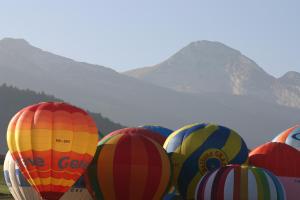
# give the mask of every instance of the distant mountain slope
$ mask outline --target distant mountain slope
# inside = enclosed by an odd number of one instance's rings
[[[294,88],[289,85],[288,87],[279,80],[267,73],[253,61],[240,53],[240,52],[218,42],[202,41],[194,42],[185,47],[165,61],[154,66],[136,69],[125,72],[127,75],[144,80],[152,83],[179,91],[199,94],[208,93],[221,93],[244,96],[253,96],[263,100],[288,106],[300,108],[299,94],[295,93]],[[293,78],[300,82],[300,76],[293,76]],[[293,95],[293,99],[288,97]]]
[[[6,39],[0,40],[0,84],[5,83],[10,84],[22,89],[28,88],[39,92],[44,91],[48,94],[54,95],[67,101],[102,114],[123,124],[128,125],[138,124],[146,122],[158,122],[163,123],[172,121],[174,125],[182,119],[171,112],[175,107],[179,108],[183,101],[197,103],[194,99],[185,95],[126,76],[104,67],[75,61],[47,52],[32,46],[24,40],[20,39]],[[166,105],[165,102],[172,102],[172,105]],[[152,108],[155,104],[155,109]]]
[[[9,87],[3,84],[0,88],[0,139],[1,137],[0,144],[0,154],[6,153],[7,148],[6,143],[6,130],[9,122],[15,113],[26,106],[36,103],[47,101],[64,101],[51,96],[47,95],[43,93],[38,93],[28,90],[20,90],[13,87]],[[115,123],[99,114],[94,113],[90,113],[93,118],[97,124],[98,129],[105,134],[118,129],[122,128],[123,126]]]
[[[100,66],[79,62],[47,52],[32,46],[23,40],[9,39],[2,39],[0,43],[0,83],[6,83],[22,89],[29,88],[34,91],[40,92],[42,91],[94,112],[98,112],[107,117],[128,126],[135,126],[147,123],[156,123],[174,129],[189,123],[205,121],[218,123],[236,129],[244,138],[250,146],[257,145],[274,137],[277,133],[299,121],[299,109],[294,109],[279,105],[271,101],[267,102],[262,98],[258,98],[254,96],[234,95],[228,92],[231,84],[226,84],[226,72],[212,73],[210,77],[214,81],[221,80],[223,86],[215,85],[213,92],[183,92],[160,86],[122,74],[110,69]],[[266,80],[272,83],[274,79],[257,66],[253,72],[252,67],[245,67],[246,72],[248,68],[251,72],[246,73],[256,77],[256,74],[262,74],[260,86]],[[246,88],[257,87],[256,83],[251,81]],[[237,57],[236,52],[232,49],[228,54]],[[196,64],[194,64],[195,69],[190,69],[191,72],[198,73]],[[191,54],[190,59],[199,62],[193,57],[199,54]],[[203,82],[206,86],[201,86],[201,90],[211,86]],[[243,89],[237,89],[238,94],[244,94]],[[197,91],[198,87],[191,86],[191,91]],[[217,63],[212,65],[211,69],[218,68]],[[222,57],[222,53],[218,53],[218,55],[226,60],[227,55]],[[193,74],[189,73],[191,77],[186,76],[185,79],[192,79]],[[250,61],[247,61],[249,66],[254,64]],[[268,94],[264,94],[266,98],[270,98]],[[165,71],[166,75],[173,72]],[[244,80],[241,75],[236,76]],[[184,77],[178,80],[184,81]],[[171,77],[170,81],[176,80]],[[267,88],[271,86],[264,84]],[[181,62],[179,58],[176,62]]]
[[[288,72],[281,77],[279,79],[280,82],[284,84],[292,85],[300,87],[300,73],[298,72],[290,71]]]
[[[278,102],[279,104],[288,105],[294,107],[299,107],[300,103],[300,73],[296,72],[287,72],[287,73],[278,79],[278,81],[281,83],[276,86],[281,88],[273,91],[276,91],[277,93],[278,98]]]

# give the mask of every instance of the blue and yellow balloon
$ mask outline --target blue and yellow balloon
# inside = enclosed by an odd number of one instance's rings
[[[194,199],[194,193],[197,183],[206,172],[210,171],[229,164],[243,164],[247,162],[248,156],[248,149],[244,141],[238,133],[226,127],[208,123],[197,123],[184,126],[171,134],[167,139],[164,145],[164,147],[171,157],[174,169],[173,178],[173,183],[177,188],[184,199]]]

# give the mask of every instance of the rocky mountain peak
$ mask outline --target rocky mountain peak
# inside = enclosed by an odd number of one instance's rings
[[[279,81],[286,84],[290,84],[299,85],[300,87],[300,73],[298,72],[292,71],[290,71],[286,73],[281,77],[280,76]]]
[[[237,95],[261,93],[262,90],[268,89],[273,78],[269,75],[253,61],[236,50],[222,43],[211,41],[203,40],[190,43],[190,44],[180,50],[168,59],[163,62],[152,67],[142,68],[126,72],[127,75],[148,81],[155,84],[182,92],[197,93],[224,93]]]
[[[183,48],[167,60],[168,63],[178,63],[183,64],[183,63],[191,65],[203,66],[203,64],[208,67],[210,65],[217,65],[219,66],[230,61],[231,60],[241,56],[240,52],[223,44],[219,42],[208,41],[206,40],[201,40],[203,41],[198,41],[190,43],[190,44]]]
[[[220,52],[228,52],[236,54],[241,54],[240,52],[220,42],[215,41],[201,40],[200,41],[196,41],[192,42],[184,48],[183,49],[201,50],[210,52],[211,53],[215,53],[213,54]]]

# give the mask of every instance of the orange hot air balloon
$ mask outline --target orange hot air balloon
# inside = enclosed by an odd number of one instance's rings
[[[33,105],[25,108],[18,112],[10,121],[7,132],[7,140],[8,146],[13,158],[18,164],[22,173],[28,181],[40,194],[45,200],[58,200],[75,182],[84,172],[92,159],[96,149],[98,137],[98,132],[94,121],[86,112],[81,109],[65,103],[50,102]]]

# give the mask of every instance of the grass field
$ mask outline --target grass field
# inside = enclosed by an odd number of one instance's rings
[[[0,165],[0,199],[13,200],[12,196],[11,196],[8,188],[5,182],[3,172],[3,167],[4,166]]]

